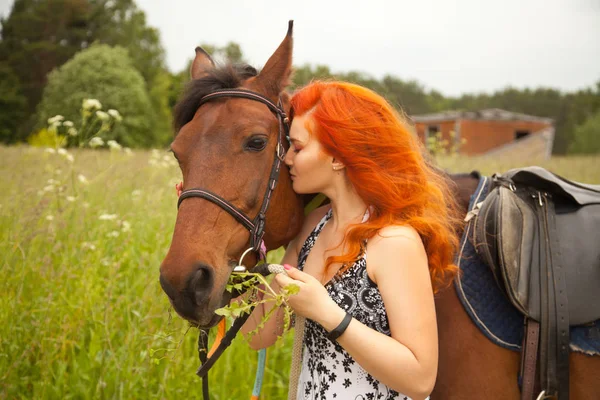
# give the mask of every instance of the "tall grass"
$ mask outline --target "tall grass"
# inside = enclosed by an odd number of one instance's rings
[[[82,150],[74,153],[73,165],[61,156],[30,147],[0,148],[0,399],[173,399],[201,397],[201,383],[194,373],[198,365],[196,348],[197,332],[173,313],[158,283],[158,267],[169,246],[176,214],[175,183],[180,180],[180,173],[167,153],[134,152],[130,155],[117,152]],[[245,399],[250,398],[257,354],[250,350],[243,339],[238,338],[210,373],[212,399]],[[269,351],[262,399],[280,399],[286,397],[291,345],[289,334]],[[544,166],[573,179],[598,183],[600,179],[600,157],[554,159]],[[513,164],[495,165],[486,160],[447,158],[440,163],[455,172],[478,169],[487,174],[528,163],[522,159]]]

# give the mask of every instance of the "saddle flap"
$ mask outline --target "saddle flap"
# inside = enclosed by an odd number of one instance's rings
[[[498,202],[497,245],[499,269],[502,274],[505,291],[515,306],[522,312],[535,320],[539,321],[540,315],[540,292],[539,285],[535,284],[539,279],[540,263],[545,261],[540,240],[538,215],[529,202],[523,199],[532,196],[528,192],[520,190],[516,192],[502,186],[498,190]]]

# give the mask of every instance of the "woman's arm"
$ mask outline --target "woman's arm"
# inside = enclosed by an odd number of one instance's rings
[[[278,337],[282,335],[284,323],[283,318],[283,307],[279,307],[271,316],[262,329],[251,338],[249,344],[252,349],[256,350],[268,347],[275,343]],[[263,317],[275,307],[275,302],[267,302],[259,305],[252,313],[241,329],[241,333],[246,334],[255,330],[260,323]],[[289,243],[281,263],[296,266],[298,257],[297,237]],[[270,285],[271,289],[277,294],[281,288],[274,279]],[[267,299],[272,296],[267,289],[264,299]]]
[[[280,264],[287,264],[296,267],[300,250],[304,242],[313,229],[331,207],[327,205],[316,209],[307,215],[300,232],[288,245],[285,253]],[[268,347],[275,343],[278,337],[282,335],[284,323],[283,318],[284,315],[283,310],[280,306],[271,316],[265,325],[250,341],[250,347],[254,349],[259,349]],[[241,329],[242,333],[246,334],[256,329],[263,317],[274,308],[274,302],[267,302],[256,308]],[[270,285],[272,290],[278,294],[281,287],[274,279]],[[265,298],[268,298],[269,294],[265,294]]]
[[[336,341],[370,374],[389,387],[414,399],[425,399],[433,389],[437,370],[438,349],[437,344],[437,329],[433,294],[426,253],[419,235],[410,227],[390,227],[383,230],[380,235],[370,240],[367,248],[368,256],[367,260],[369,272],[378,286],[386,308],[391,332],[391,337],[376,331],[353,319],[345,331]],[[290,299],[290,304],[298,313],[314,320],[330,331],[337,327],[346,314],[327,294],[322,285],[308,274],[293,269],[288,272],[291,278],[300,281],[301,292]],[[277,280],[283,285],[290,283],[287,278],[278,276]]]

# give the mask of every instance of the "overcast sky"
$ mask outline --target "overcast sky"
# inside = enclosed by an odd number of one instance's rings
[[[253,66],[262,66],[284,37],[289,19],[294,19],[294,64],[326,64],[334,71],[360,71],[379,78],[389,73],[403,79],[416,79],[428,88],[436,89],[447,95],[498,90],[510,85],[519,88],[544,86],[569,91],[591,86],[600,79],[600,0],[428,0],[394,1],[372,0],[319,1],[307,0],[288,1],[250,0],[136,0],[139,7],[146,12],[149,25],[159,28],[169,68],[174,71],[181,70],[193,55],[195,46],[201,43],[224,45],[231,40],[240,44],[246,58]],[[0,14],[7,15],[13,0],[0,0]]]

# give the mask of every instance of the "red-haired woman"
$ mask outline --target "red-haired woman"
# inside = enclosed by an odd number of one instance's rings
[[[443,178],[430,167],[424,158],[417,139],[401,116],[378,94],[357,85],[341,82],[312,82],[292,97],[293,120],[290,133],[290,149],[285,158],[297,193],[323,193],[331,202],[308,215],[300,235],[289,244],[283,260],[289,276],[279,273],[273,283],[274,290],[292,283],[300,287],[299,294],[291,296],[288,303],[298,315],[306,317],[303,358],[298,390],[298,399],[425,399],[433,389],[437,370],[438,347],[434,292],[452,279],[456,271],[452,258],[456,245],[452,200]],[[270,320],[260,334],[253,337],[252,347],[261,348],[271,345],[281,333],[281,316]],[[244,330],[251,330],[269,309],[257,308]]]

